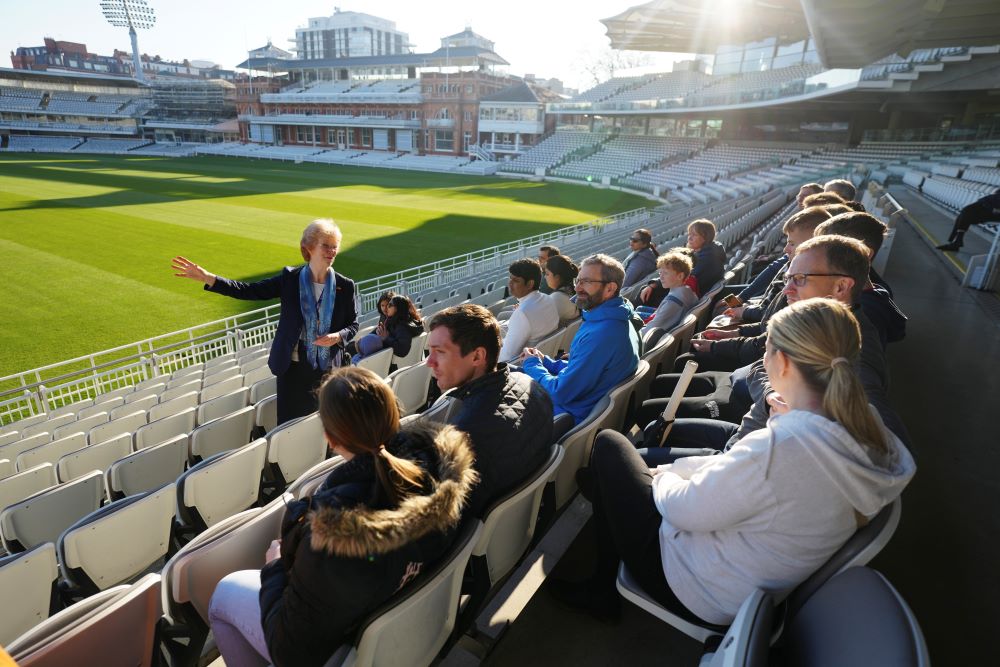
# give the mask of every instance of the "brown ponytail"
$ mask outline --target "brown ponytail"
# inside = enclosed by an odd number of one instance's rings
[[[396,398],[386,383],[371,371],[356,367],[348,367],[333,371],[328,375],[319,391],[319,415],[325,432],[331,441],[355,455],[373,455],[377,481],[381,490],[393,505],[422,486],[425,473],[416,463],[397,457],[385,450],[385,445],[399,432],[399,410]]]
[[[824,298],[815,298],[797,302],[778,312],[770,320],[768,326],[768,339],[772,346],[783,351],[802,373],[804,379],[822,398],[824,411],[834,420],[842,425],[854,439],[868,449],[873,462],[884,463],[889,450],[885,434],[872,414],[862,385],[854,367],[861,349],[861,336],[859,324],[847,306],[835,300]]]

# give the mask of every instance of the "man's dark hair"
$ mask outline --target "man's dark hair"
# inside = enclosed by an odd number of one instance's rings
[[[863,290],[868,282],[869,267],[870,263],[866,246],[859,240],[845,236],[833,235],[814,236],[796,248],[796,255],[811,250],[817,250],[824,254],[829,272],[842,274],[853,279],[854,283],[851,291],[852,303],[857,303]]]
[[[833,192],[841,196],[847,202],[853,201],[856,196],[856,189],[852,182],[845,179],[835,179],[825,183],[824,190],[828,192]]]
[[[536,260],[528,258],[524,258],[514,261],[509,267],[509,271],[510,275],[523,279],[526,285],[528,281],[533,281],[532,289],[536,290],[540,288],[542,274],[540,264]]]
[[[546,253],[547,258],[549,258],[560,255],[560,251],[557,246],[549,245],[541,245],[539,250]]]
[[[860,240],[870,249],[872,258],[876,255],[881,247],[887,231],[887,226],[872,215],[865,213],[852,212],[838,215],[820,224],[814,231],[814,236],[827,235],[840,235]]]
[[[501,335],[499,323],[489,310],[482,306],[474,304],[462,304],[441,310],[432,317],[429,326],[430,332],[442,325],[448,329],[452,340],[459,348],[462,355],[466,356],[479,347],[485,348],[487,372],[492,372],[496,367],[501,347]]]
[[[832,217],[830,213],[821,207],[809,207],[801,210],[792,215],[783,225],[783,232],[787,234],[792,231],[808,228],[811,232],[820,224],[828,220]]]
[[[832,192],[821,192],[816,194],[810,195],[803,200],[803,207],[806,208],[814,206],[820,206],[832,204],[845,204],[845,200],[839,194]]]
[[[845,205],[851,209],[856,212],[865,213],[867,212],[863,203],[857,201],[848,201]]]

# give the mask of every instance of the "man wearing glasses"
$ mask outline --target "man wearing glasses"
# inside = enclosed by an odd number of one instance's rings
[[[525,348],[521,358],[522,371],[538,382],[549,394],[553,402],[555,415],[569,413],[578,425],[586,418],[595,404],[615,386],[633,374],[638,366],[638,336],[631,323],[634,308],[619,295],[625,273],[621,263],[608,255],[598,254],[584,259],[574,284],[578,306],[582,311],[583,323],[570,345],[569,360],[555,360],[544,355],[535,348]]]

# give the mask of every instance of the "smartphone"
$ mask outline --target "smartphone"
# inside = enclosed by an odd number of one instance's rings
[[[722,300],[726,303],[726,305],[733,308],[738,307],[743,305],[743,301],[737,296],[733,294],[725,295]]]

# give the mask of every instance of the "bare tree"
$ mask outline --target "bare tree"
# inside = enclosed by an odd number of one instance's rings
[[[590,81],[595,85],[614,77],[618,73],[640,67],[644,67],[653,64],[653,59],[648,52],[618,50],[606,47],[600,50],[583,52],[579,60],[580,67]]]

